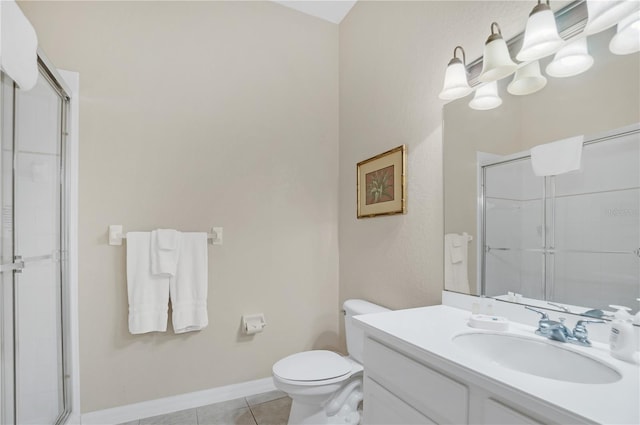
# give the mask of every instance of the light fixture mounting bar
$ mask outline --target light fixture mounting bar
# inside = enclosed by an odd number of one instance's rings
[[[588,14],[585,0],[576,0],[554,13],[558,29],[559,34],[564,40],[568,40],[582,32],[587,22]],[[483,55],[469,63],[466,67],[469,78],[470,86],[474,87],[481,84],[477,77],[481,74],[483,62]],[[520,50],[522,46],[524,35],[524,30],[517,35],[506,41],[510,55],[513,59]]]

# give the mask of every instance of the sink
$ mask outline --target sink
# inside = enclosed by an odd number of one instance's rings
[[[491,363],[513,370],[541,377],[568,382],[590,384],[603,384],[616,382],[621,379],[620,373],[610,366],[600,361],[576,351],[562,347],[558,344],[518,335],[497,333],[477,333],[461,333],[453,337],[453,343],[464,350],[466,354],[486,360]]]

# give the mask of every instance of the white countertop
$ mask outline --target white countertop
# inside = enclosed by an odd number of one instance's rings
[[[608,344],[594,343],[592,347],[585,347],[553,341],[549,343],[560,345],[564,348],[579,352],[608,364],[623,376],[618,382],[604,384],[584,384],[561,381],[519,372],[491,363],[479,356],[475,357],[452,342],[452,336],[465,332],[484,332],[466,325],[471,313],[467,311],[443,305],[356,316],[355,324],[363,328],[367,334],[400,350],[410,349],[415,354],[432,355],[496,382],[520,391],[586,419],[598,423],[621,424],[625,423],[640,424],[640,366],[618,360],[610,356]],[[543,337],[535,335],[535,327],[512,322],[507,333],[549,341]]]

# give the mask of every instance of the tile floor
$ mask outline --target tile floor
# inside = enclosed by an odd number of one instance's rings
[[[291,400],[285,393],[278,391],[270,392],[247,397],[176,412],[164,415],[146,418],[120,425],[287,425],[291,404]]]

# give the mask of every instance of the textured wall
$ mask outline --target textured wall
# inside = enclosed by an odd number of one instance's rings
[[[81,389],[84,412],[271,376],[271,365],[282,356],[306,349],[337,346],[338,314],[337,176],[338,172],[338,27],[269,2],[25,2],[20,5],[36,29],[42,47],[57,67],[79,71],[81,84],[80,115],[79,290]],[[203,232],[213,225],[224,226],[224,246],[209,247],[209,327],[201,332],[175,335],[171,332],[133,336],[128,333],[125,270],[125,247],[108,246],[106,232],[108,224],[123,224],[128,231],[167,227]],[[268,322],[265,332],[249,340],[238,335],[241,314],[264,312]]]

